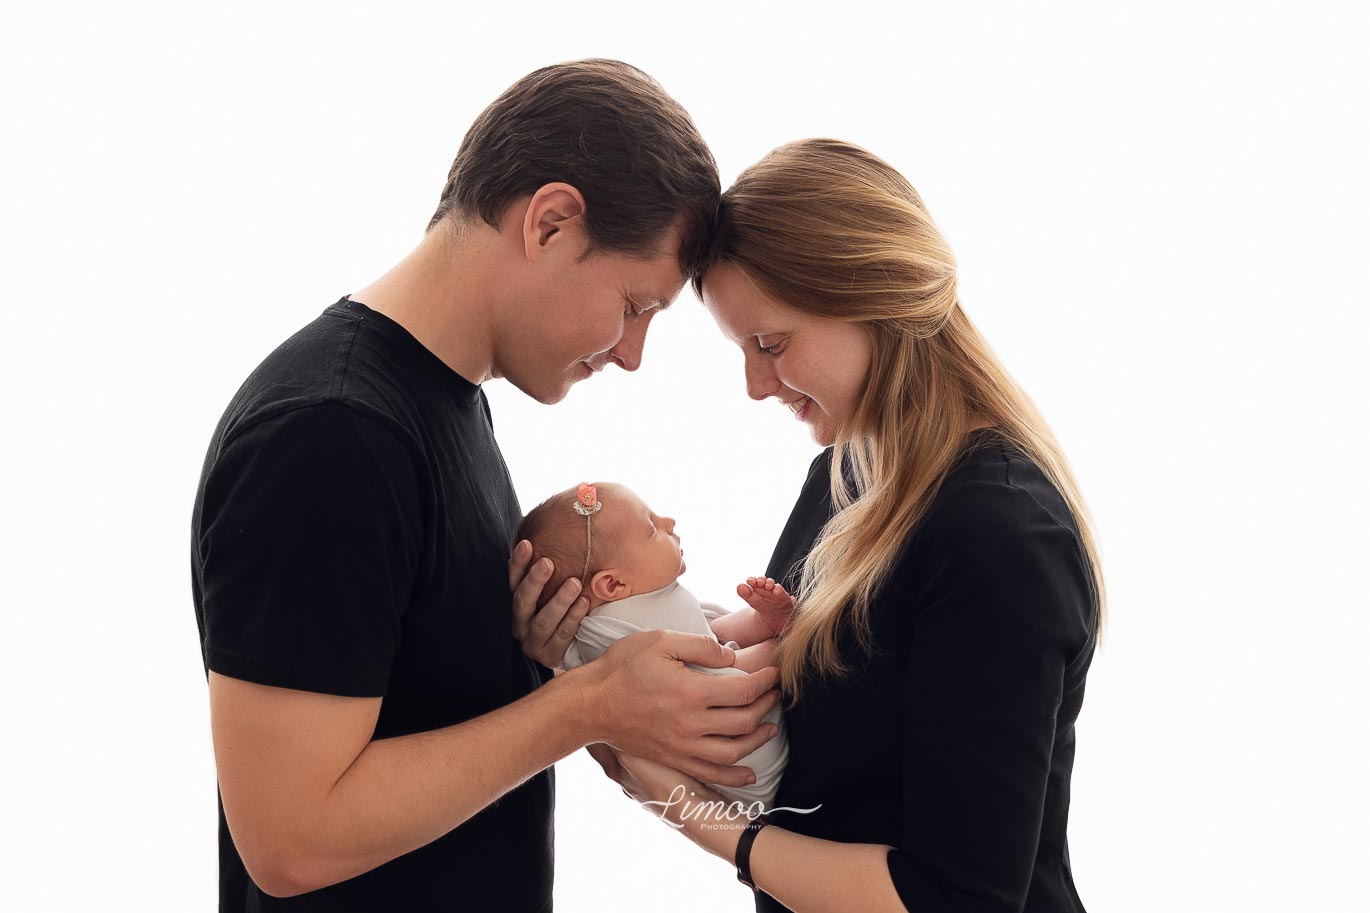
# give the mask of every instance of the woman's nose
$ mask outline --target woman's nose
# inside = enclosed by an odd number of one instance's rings
[[[774,374],[750,356],[746,356],[744,367],[746,386],[749,397],[755,400],[762,400],[775,393],[778,388]]]

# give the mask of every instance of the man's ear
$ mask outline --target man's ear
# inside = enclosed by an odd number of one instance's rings
[[[632,595],[632,587],[620,578],[617,569],[609,568],[598,572],[593,575],[590,585],[591,593],[597,598],[605,602],[620,600]]]
[[[570,184],[555,182],[544,185],[534,192],[524,212],[522,227],[525,255],[531,261],[538,259],[555,244],[573,243],[584,238],[585,201],[580,192]]]

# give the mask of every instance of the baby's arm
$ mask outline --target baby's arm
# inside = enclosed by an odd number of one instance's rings
[[[710,628],[722,643],[733,641],[750,649],[752,645],[758,645],[764,639],[772,638],[774,634],[766,628],[754,611],[748,607],[723,614],[710,620]]]
[[[770,638],[752,646],[741,649],[735,651],[733,667],[749,673],[758,671],[763,668],[776,665],[777,642],[776,638]]]

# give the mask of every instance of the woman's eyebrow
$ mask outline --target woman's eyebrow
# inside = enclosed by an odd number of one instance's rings
[[[727,328],[722,328],[725,335],[733,342],[738,345],[743,346],[747,345],[749,340],[756,338],[761,338],[771,336],[784,336],[786,331],[778,329],[744,329],[740,334],[735,336]]]

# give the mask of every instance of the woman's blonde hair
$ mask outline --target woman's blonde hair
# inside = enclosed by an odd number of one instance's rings
[[[785,144],[745,171],[725,193],[709,262],[731,262],[774,300],[806,314],[861,324],[874,340],[871,365],[855,409],[837,430],[830,484],[835,511],[803,565],[796,613],[779,646],[783,690],[793,704],[805,675],[840,676],[848,671],[837,644],[841,625],[848,621],[862,648],[871,649],[869,608],[906,540],[961,454],[970,432],[987,421],[1035,462],[1062,494],[1075,518],[1093,585],[1100,633],[1106,593],[1090,518],[1063,452],[1029,397],[1010,376],[959,305],[954,257],[913,186],[891,166],[859,146],[831,139],[812,139]],[[695,292],[702,296],[704,276],[694,279]],[[843,478],[845,464],[856,490]]]

